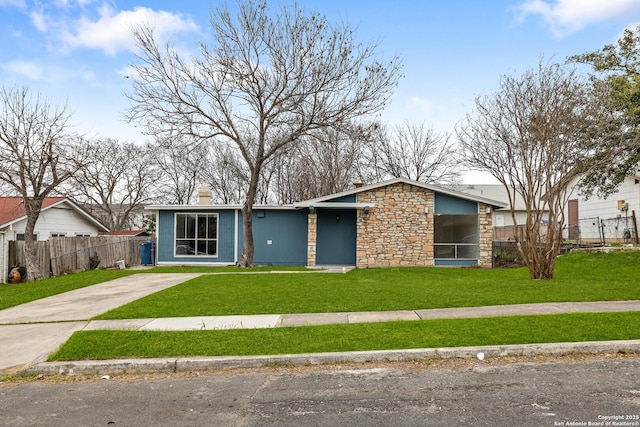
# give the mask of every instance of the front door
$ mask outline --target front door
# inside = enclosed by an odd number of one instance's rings
[[[572,199],[568,201],[568,240],[579,240],[579,229],[578,218],[579,214],[578,207],[578,199]]]
[[[356,261],[356,209],[318,209],[317,226],[316,255],[316,265],[355,265]]]

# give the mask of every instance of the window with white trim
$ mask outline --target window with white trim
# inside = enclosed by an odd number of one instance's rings
[[[217,238],[218,236],[218,214],[188,213],[184,214],[180,213],[175,215],[175,239],[174,254],[177,256],[217,256],[218,252]]]

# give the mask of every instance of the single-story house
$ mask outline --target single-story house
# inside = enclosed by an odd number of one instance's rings
[[[359,186],[350,190],[288,205],[255,205],[253,211],[254,263],[266,265],[304,265],[308,266],[347,265],[360,268],[390,266],[477,266],[490,267],[492,263],[492,209],[505,207],[504,203],[438,186],[398,178],[375,184]],[[157,215],[157,232],[156,258],[158,265],[229,265],[237,262],[243,246],[242,212],[240,205],[210,205],[206,199],[204,205],[156,205],[146,207]]]
[[[109,231],[105,226],[75,203],[66,197],[46,197],[43,202],[42,209],[34,229],[34,236],[36,240],[45,241],[52,237],[97,236],[100,231]],[[0,277],[3,282],[8,275],[8,242],[24,240],[24,235],[27,219],[22,197],[0,197]]]

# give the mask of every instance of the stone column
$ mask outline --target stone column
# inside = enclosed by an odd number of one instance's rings
[[[492,211],[491,207],[485,204],[479,203],[479,211],[478,215],[479,223],[479,263],[481,267],[491,268],[493,264],[493,248],[492,244],[493,236]]]
[[[307,266],[312,267],[316,266],[316,252],[317,230],[317,213],[308,213],[308,237],[307,260]]]

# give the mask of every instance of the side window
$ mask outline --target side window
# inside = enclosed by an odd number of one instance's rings
[[[23,233],[17,233],[16,236],[16,241],[25,241],[25,234]],[[37,241],[37,234],[33,234],[33,240],[36,241]]]

